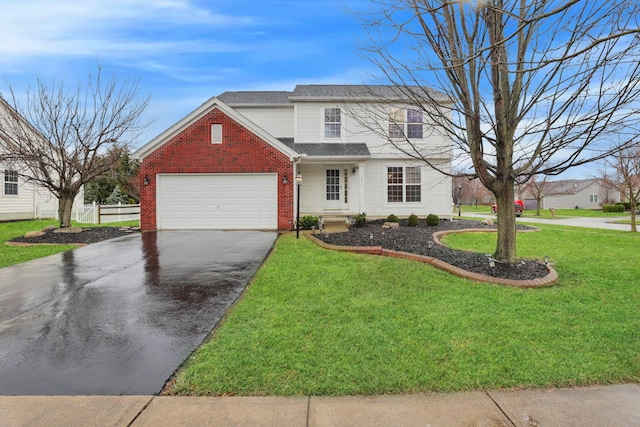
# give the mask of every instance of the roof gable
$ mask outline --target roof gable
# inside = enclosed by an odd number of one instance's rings
[[[147,156],[201,118],[210,111],[217,108],[225,114],[278,150],[291,158],[299,156],[295,151],[280,141],[251,121],[246,117],[227,105],[218,98],[215,97],[210,99],[169,128],[140,148],[132,155],[133,158],[142,160]]]

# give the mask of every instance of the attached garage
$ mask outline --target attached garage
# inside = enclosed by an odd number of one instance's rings
[[[278,189],[277,173],[247,173],[245,174],[158,174],[157,179],[157,229],[267,229],[272,230],[278,228]]]

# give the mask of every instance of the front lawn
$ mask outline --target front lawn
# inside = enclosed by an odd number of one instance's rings
[[[36,231],[51,225],[55,226],[59,225],[59,221],[52,219],[46,220],[38,220],[26,221],[6,222],[0,223],[0,268],[51,255],[77,247],[73,245],[41,245],[25,247],[6,245],[5,242],[12,239],[23,235],[30,231]],[[73,222],[71,225],[86,228],[104,226],[138,225],[138,221],[122,222],[98,225]]]
[[[629,216],[629,212],[603,212],[602,210],[582,209],[555,209],[555,218],[568,217],[618,217]],[[552,217],[549,209],[541,209],[540,216],[536,215],[537,211],[535,209],[531,210],[525,210],[523,213],[523,217],[530,217],[551,219]]]
[[[545,387],[640,381],[640,300],[638,289],[640,266],[632,256],[640,250],[640,237],[629,234],[547,226],[542,232],[522,234],[518,239],[520,256],[541,258],[548,254],[557,265],[561,284],[548,288],[524,290],[471,282],[417,262],[324,250],[305,240],[286,235],[278,240],[273,252],[244,295],[209,341],[201,347],[179,372],[169,393],[211,395],[346,395],[489,389],[515,387]],[[454,245],[492,252],[495,233],[448,236],[447,241]]]

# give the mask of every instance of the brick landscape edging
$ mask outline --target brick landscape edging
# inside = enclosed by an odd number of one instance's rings
[[[426,263],[455,275],[459,277],[480,282],[484,282],[514,287],[525,288],[534,288],[551,286],[557,282],[558,278],[557,272],[551,266],[546,265],[548,272],[546,277],[529,280],[521,280],[507,279],[485,275],[468,271],[445,262],[437,258],[405,252],[385,249],[380,246],[342,246],[329,244],[311,235],[307,235],[306,237],[320,246],[324,248],[332,250],[356,253],[378,255],[411,260]],[[433,239],[435,243],[444,246],[438,238],[449,233],[496,231],[495,230],[479,229],[468,229],[466,230],[449,230],[438,232],[433,234]],[[528,231],[539,231],[537,230],[525,230]]]

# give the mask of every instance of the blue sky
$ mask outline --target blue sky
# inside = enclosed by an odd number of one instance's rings
[[[108,0],[28,0],[20,2],[0,0],[0,70],[3,76],[0,91],[6,94],[7,82],[20,92],[39,77],[60,80],[72,85],[96,71],[98,61],[106,73],[139,80],[140,93],[152,95],[146,118],[156,121],[142,138],[141,145],[168,127],[209,98],[228,90],[292,90],[297,83],[338,84],[371,82],[371,65],[357,54],[356,40],[362,33],[358,20],[350,11],[366,9],[369,0],[318,0],[306,1],[284,0]]]
[[[7,81],[19,94],[39,78],[60,80],[73,86],[95,72],[99,62],[105,74],[139,80],[140,94],[152,96],[144,121],[155,121],[140,138],[139,145],[143,145],[211,97],[228,90],[292,90],[296,84],[337,84],[380,83],[374,76],[379,71],[358,53],[359,40],[368,38],[355,14],[372,8],[369,0],[59,0],[0,0],[0,74],[0,92],[7,93]],[[585,168],[580,168],[579,176],[585,177]],[[577,174],[572,171],[562,176]]]

